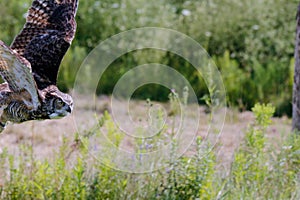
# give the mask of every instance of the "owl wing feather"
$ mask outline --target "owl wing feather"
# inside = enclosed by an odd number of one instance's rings
[[[30,63],[24,58],[7,46],[0,40],[0,74],[5,81],[7,82],[9,89],[13,92],[17,93],[26,92],[27,95],[24,95],[24,101],[28,107],[33,107],[31,108],[37,109],[40,104],[36,86],[33,76],[32,76]]]
[[[39,89],[43,89],[50,85],[56,85],[56,82],[59,66],[63,57],[68,49],[75,35],[76,25],[75,17],[78,5],[78,0],[34,0],[27,14],[26,22],[21,32],[17,35],[12,44],[11,48],[18,52],[22,56],[26,58],[31,64],[33,75]]]

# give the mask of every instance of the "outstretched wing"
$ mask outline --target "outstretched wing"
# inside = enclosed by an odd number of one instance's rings
[[[32,75],[31,70],[30,63],[24,58],[19,55],[11,49],[5,45],[1,40],[0,42],[0,74],[2,77],[8,84],[10,90],[17,93],[20,93],[25,91],[27,95],[23,96],[25,97],[24,101],[28,106],[32,106],[36,110],[40,104],[34,79]]]
[[[57,73],[62,59],[69,47],[75,35],[76,27],[75,17],[78,5],[78,0],[34,0],[31,7],[28,12],[26,22],[21,32],[15,39],[11,46],[11,48],[18,52],[22,56],[26,58],[31,64],[33,75],[39,89],[43,89],[50,85],[56,85]]]

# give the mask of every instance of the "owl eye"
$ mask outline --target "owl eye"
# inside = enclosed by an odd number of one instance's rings
[[[63,107],[64,106],[64,102],[62,100],[58,99],[56,101],[56,106],[59,107]]]

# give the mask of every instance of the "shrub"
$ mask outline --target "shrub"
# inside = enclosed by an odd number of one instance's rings
[[[98,137],[94,128],[84,133],[82,138],[75,135],[73,142],[65,138],[63,144],[55,155],[54,159],[36,160],[33,147],[24,145],[20,147],[18,155],[11,155],[6,149],[0,153],[0,199],[7,199],[167,199],[272,199],[297,199],[300,195],[299,190],[300,156],[300,136],[295,134],[291,135],[281,144],[276,147],[267,143],[265,137],[265,132],[271,122],[270,117],[274,114],[274,109],[271,105],[257,104],[253,109],[256,119],[249,127],[244,140],[242,144],[235,154],[230,173],[224,171],[218,165],[214,149],[209,146],[203,145],[204,140],[199,137],[193,145],[192,155],[185,155],[177,160],[174,156],[174,151],[171,151],[170,160],[167,167],[151,173],[139,174],[127,173],[115,170],[92,159],[84,145],[89,145],[89,136]],[[116,136],[117,145],[121,139],[110,116],[106,114],[99,122],[100,126],[106,129],[111,137]],[[114,160],[114,155],[110,158]]]

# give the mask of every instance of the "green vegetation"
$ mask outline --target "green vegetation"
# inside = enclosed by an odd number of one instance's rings
[[[222,73],[227,91],[229,105],[236,106],[240,109],[249,109],[257,102],[272,102],[277,109],[275,115],[291,114],[291,102],[293,74],[293,57],[295,25],[295,18],[298,1],[274,0],[217,0],[189,0],[162,0],[158,1],[136,0],[93,0],[80,2],[77,18],[78,24],[78,31],[72,47],[63,62],[59,77],[59,87],[65,90],[72,88],[76,72],[86,55],[103,40],[120,32],[139,27],[152,26],[169,28],[177,30],[188,35],[200,43],[208,52],[212,56]],[[112,64],[104,75],[97,93],[111,93],[114,85],[119,78],[130,68],[144,63],[155,62],[172,66],[188,78],[199,99],[207,93],[207,89],[203,83],[202,79],[195,75],[194,68],[183,59],[168,52],[149,50],[142,50],[122,56]],[[0,20],[0,39],[9,44],[21,28],[24,22],[24,15],[32,0],[1,0],[0,5],[0,11],[3,15]],[[163,87],[152,86],[141,89],[135,96],[139,98],[150,98],[154,100],[167,100],[167,93]]]
[[[92,159],[86,148],[92,135],[98,135],[89,129],[83,138],[75,137],[72,147],[67,139],[52,159],[38,160],[34,157],[32,146],[20,146],[18,155],[10,154],[8,150],[0,151],[0,199],[173,199],[300,199],[300,134],[290,134],[281,144],[269,144],[265,137],[266,129],[271,124],[271,115],[291,114],[291,102],[294,62],[293,58],[295,25],[295,18],[298,1],[274,0],[163,0],[156,1],[142,0],[81,0],[77,17],[78,31],[72,46],[63,61],[59,75],[59,87],[65,90],[72,89],[78,68],[88,53],[102,41],[120,32],[134,28],[149,26],[171,28],[186,34],[196,40],[207,50],[221,71],[227,94],[227,99],[230,106],[235,106],[242,110],[253,108],[256,119],[249,127],[241,146],[236,151],[229,170],[224,171],[217,159],[217,152],[209,146],[202,147],[202,138],[198,137],[191,150],[193,154],[185,155],[178,160],[170,159],[167,167],[148,174],[132,174],[118,171],[107,167]],[[110,94],[117,80],[132,67],[146,63],[159,63],[171,66],[188,78],[201,103],[207,103],[207,89],[202,78],[198,76],[193,67],[182,58],[169,52],[146,49],[125,54],[113,62],[100,81],[97,94]],[[0,0],[1,26],[0,39],[9,44],[24,25],[24,16],[32,0]],[[168,95],[170,91],[156,85],[139,88],[134,94],[136,98],[147,98],[164,101],[171,99],[171,117],[177,113],[176,99]],[[107,112],[99,121],[99,126],[104,127],[109,137],[117,146],[124,140]],[[163,129],[151,144],[155,145],[167,130]],[[148,140],[136,140],[139,146],[146,148]],[[154,122],[160,128],[162,115]],[[265,104],[254,104],[258,102],[271,102],[275,107]],[[143,153],[145,149],[134,149]]]
[[[68,145],[70,141],[65,141],[54,159],[37,160],[33,155],[33,149],[29,146],[20,146],[20,155],[10,155],[6,149],[0,155],[0,199],[7,199],[173,199],[277,199],[299,199],[300,195],[299,184],[300,162],[300,136],[292,133],[283,143],[277,146],[267,143],[264,135],[267,127],[271,122],[270,118],[274,112],[274,106],[257,104],[253,109],[256,119],[249,128],[243,141],[236,153],[231,165],[231,169],[224,170],[216,159],[216,152],[214,148],[211,152],[209,147],[203,148],[201,138],[198,138],[193,146],[193,155],[186,155],[177,160],[172,160],[172,154],[168,166],[152,173],[138,174],[133,174],[117,171],[94,161],[88,153],[83,144],[87,144],[87,138],[95,133],[89,132],[82,141],[76,137],[72,146]],[[108,113],[99,121],[99,125],[104,127],[112,135],[119,135]],[[111,160],[115,159],[112,155]]]

